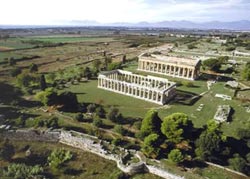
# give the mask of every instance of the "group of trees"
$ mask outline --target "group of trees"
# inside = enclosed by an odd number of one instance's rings
[[[169,153],[169,159],[176,163],[183,161],[184,157],[182,153],[181,148],[179,149],[175,146],[185,140],[189,140],[190,134],[192,131],[192,127],[193,127],[192,123],[185,114],[181,113],[175,113],[171,115],[164,118],[162,122],[158,115],[158,112],[154,110],[149,110],[144,118],[140,130],[137,136],[144,140],[142,147],[142,150],[146,156],[154,158],[158,158],[160,153]],[[182,160],[173,159],[173,155],[177,157]]]
[[[206,68],[210,70],[217,71],[221,68],[221,65],[227,63],[227,62],[229,58],[228,56],[220,56],[222,57],[214,58],[210,58],[204,61],[203,62],[202,64],[204,68]]]
[[[137,135],[143,142],[141,149],[146,156],[152,158],[167,157],[171,161],[177,164],[181,163],[186,159],[192,157],[193,160],[208,161],[225,164],[225,165],[229,164],[232,168],[238,171],[245,172],[249,169],[250,159],[250,153],[246,154],[244,158],[241,154],[237,153],[237,147],[228,142],[228,137],[223,134],[220,128],[220,124],[213,120],[209,120],[201,129],[196,129],[185,113],[174,113],[165,117],[162,121],[159,117],[157,111],[153,110],[149,110],[146,114],[142,122],[139,133]],[[249,140],[249,147],[250,145],[250,133],[246,129],[240,132],[241,138],[247,141]]]
[[[250,62],[247,62],[243,70],[241,75],[243,79],[249,81],[250,79]]]
[[[78,101],[75,93],[69,92],[58,92],[52,88],[48,88],[44,91],[38,92],[35,97],[38,100],[43,104],[46,106],[49,106],[56,105],[60,106],[60,110],[65,111],[74,111],[78,110]]]

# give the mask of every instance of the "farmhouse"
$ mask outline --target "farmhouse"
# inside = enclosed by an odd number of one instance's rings
[[[148,101],[162,105],[166,103],[172,98],[175,96],[176,89],[176,83],[172,82],[167,79],[151,76],[144,76],[136,74],[134,74],[131,72],[126,71],[122,70],[112,70],[114,71],[103,72],[99,74],[98,79],[98,88],[100,88],[104,89],[118,93],[124,94],[130,96]]]
[[[150,54],[141,54],[139,57],[138,66],[138,70],[143,71],[166,75],[190,80],[195,80],[199,75],[199,71],[201,63],[200,60],[196,60],[192,59],[184,58],[169,56],[158,55]]]

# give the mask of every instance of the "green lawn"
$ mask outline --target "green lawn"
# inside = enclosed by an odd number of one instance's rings
[[[33,47],[34,45],[29,44],[25,43],[23,43],[20,41],[24,39],[22,38],[11,38],[4,40],[0,40],[0,51],[2,46],[2,48],[15,49],[20,49]]]
[[[90,81],[86,83],[82,83],[79,85],[72,85],[69,89],[65,89],[76,93],[78,97],[79,102],[94,103],[98,103],[103,100],[103,105],[104,105],[106,110],[107,110],[112,106],[118,107],[122,113],[123,115],[128,116],[139,117],[143,117],[146,111],[147,111],[151,108],[155,107],[159,107],[159,105],[155,104],[131,97],[104,90],[105,89],[98,89],[97,86],[97,82],[95,79],[94,81]]]
[[[197,101],[193,104],[189,104],[189,100],[183,100],[184,103],[180,103],[180,101],[170,103],[169,105],[162,106],[131,97],[97,88],[97,80],[93,80],[86,83],[81,83],[78,85],[72,85],[70,88],[66,89],[76,93],[80,102],[94,103],[98,103],[102,101],[105,108],[107,110],[112,106],[118,107],[124,116],[139,117],[143,118],[145,114],[149,109],[154,108],[158,109],[161,118],[162,118],[175,112],[182,112],[188,114],[191,119],[196,127],[202,127],[209,119],[213,119],[215,113],[218,105],[227,104],[231,106],[233,110],[232,121],[229,123],[223,123],[222,127],[225,133],[230,136],[234,136],[236,129],[240,127],[244,127],[246,123],[250,122],[250,118],[244,107],[241,105],[240,101],[234,100],[229,101],[225,101],[220,98],[215,98],[215,94],[219,93],[228,95],[233,96],[234,91],[230,89],[224,87],[224,82],[219,82],[213,85],[210,91],[205,94]],[[206,86],[206,81],[194,81],[195,87],[187,87],[183,86],[177,87],[178,90],[182,90],[185,94],[194,93],[192,95],[196,96],[208,90]],[[200,104],[204,104],[202,111],[197,111],[197,109]]]

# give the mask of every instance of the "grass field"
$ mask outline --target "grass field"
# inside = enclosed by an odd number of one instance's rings
[[[39,36],[27,37],[23,40],[35,40],[48,42],[57,43],[67,43],[84,42],[109,42],[113,40],[113,38],[107,37],[94,37],[76,36],[72,36],[67,35],[63,36]]]
[[[29,44],[27,43],[23,43],[21,42],[22,38],[11,38],[4,40],[0,40],[0,52],[2,48],[2,50],[18,49],[21,49],[30,48],[34,46],[34,45]]]
[[[250,123],[250,118],[246,110],[241,104],[241,102],[236,100],[226,101],[220,98],[213,97],[218,93],[233,96],[233,90],[225,88],[223,82],[219,82],[213,85],[210,91],[204,94],[196,103],[192,104],[187,103],[184,100],[183,103],[178,102],[171,103],[168,105],[162,106],[155,104],[131,97],[97,88],[97,81],[93,80],[86,83],[81,83],[78,85],[73,85],[67,89],[77,94],[78,98],[80,102],[95,103],[99,103],[101,100],[107,111],[112,105],[118,107],[124,116],[137,117],[143,118],[145,114],[149,109],[154,108],[159,110],[160,117],[162,118],[175,112],[182,112],[188,114],[191,119],[196,127],[202,127],[209,119],[213,119],[215,113],[218,105],[222,105],[227,104],[231,106],[233,110],[232,117],[232,121],[229,123],[223,123],[222,127],[225,133],[229,136],[235,136],[235,132],[237,128],[244,127],[246,123]],[[194,83],[195,87],[188,87],[182,86],[176,89],[184,91],[188,94],[194,92],[196,96],[203,92],[207,92],[206,81],[198,81]],[[199,111],[196,110],[200,104],[204,104],[203,110]]]

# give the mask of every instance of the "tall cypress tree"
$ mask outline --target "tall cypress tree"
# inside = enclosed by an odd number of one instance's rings
[[[42,74],[40,78],[40,89],[44,91],[47,87],[47,85],[46,80],[44,75]]]

